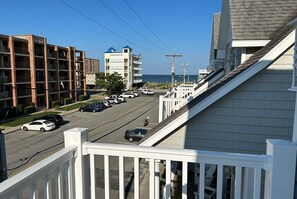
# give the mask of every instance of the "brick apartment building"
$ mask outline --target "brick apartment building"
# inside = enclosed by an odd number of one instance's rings
[[[87,88],[95,88],[96,84],[96,80],[98,75],[99,75],[100,71],[100,61],[97,59],[90,58],[86,58],[86,84]]]
[[[55,45],[47,44],[47,39],[43,37],[32,35],[22,35],[14,36],[0,35],[0,108],[7,108],[12,106],[16,107],[21,104],[27,106],[34,103],[36,107],[43,107],[48,109],[52,107],[52,102],[59,100],[62,104],[65,98],[71,98],[76,102],[79,95],[86,94],[86,83],[85,76],[86,72],[85,61],[85,52],[80,50],[75,49],[75,47],[64,47]]]

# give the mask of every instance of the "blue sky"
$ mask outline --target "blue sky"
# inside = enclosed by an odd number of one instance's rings
[[[63,46],[73,46],[80,50],[86,51],[86,57],[99,59],[101,65],[100,70],[104,70],[103,53],[113,46],[117,51],[121,51],[124,46],[129,45],[133,50],[133,54],[142,54],[142,62],[143,74],[171,74],[170,59],[165,55],[170,54],[180,54],[184,56],[176,60],[175,74],[181,74],[180,67],[182,63],[188,63],[190,74],[197,74],[199,69],[206,68],[208,64],[210,47],[213,14],[221,11],[221,0],[125,0],[75,0],[29,0],[25,1],[17,0],[1,0],[0,25],[1,29],[0,34],[10,35],[31,34],[42,36],[47,38],[48,43]],[[138,18],[129,7],[126,3],[126,1],[146,24],[146,25]],[[151,30],[151,32],[146,26],[147,25]]]

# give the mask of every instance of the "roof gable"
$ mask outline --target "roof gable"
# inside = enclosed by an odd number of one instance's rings
[[[256,74],[263,69],[271,64],[279,57],[289,48],[293,46],[294,42],[294,28],[290,27],[285,27],[265,46],[258,51],[252,56],[242,64],[225,76],[218,81],[202,94],[198,96],[183,107],[181,109],[174,113],[156,126],[149,132],[147,137],[143,141],[140,145],[149,146],[154,145],[163,139],[176,129],[177,129],[190,119],[206,108],[219,99],[231,91],[251,77]]]

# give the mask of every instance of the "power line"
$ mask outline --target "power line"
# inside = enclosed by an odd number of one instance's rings
[[[146,50],[150,52],[154,52],[154,51],[144,48],[144,47],[137,44],[131,41],[116,33],[110,29],[99,23],[87,15],[75,8],[69,4],[62,0],[60,0],[61,2],[70,8],[77,12],[81,15],[88,19],[97,25],[120,38],[134,45]]]
[[[97,0],[100,1],[103,6],[104,6],[111,12],[116,16],[125,24],[130,28],[144,39],[156,47],[161,49],[161,47],[157,45],[153,42],[147,38],[142,34],[130,25],[119,15],[110,7],[103,1],[101,0]]]
[[[138,18],[141,22],[142,20],[142,22],[154,36],[163,44],[166,48],[175,53],[175,51],[173,50],[160,39],[152,30],[145,22],[137,13],[132,7],[126,0],[123,1],[126,3],[126,4],[133,12]]]

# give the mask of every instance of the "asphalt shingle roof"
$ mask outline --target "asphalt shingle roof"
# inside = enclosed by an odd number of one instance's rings
[[[232,27],[232,40],[269,40],[288,22],[294,19],[297,15],[297,0],[229,0],[231,25]]]

